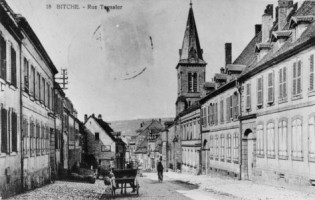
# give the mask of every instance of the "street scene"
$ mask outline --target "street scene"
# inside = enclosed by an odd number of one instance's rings
[[[0,199],[18,200],[69,199],[111,199],[272,200],[315,200],[315,80],[314,58],[315,52],[315,1],[301,0],[266,0],[262,1],[244,0],[174,0],[170,1],[154,0],[66,0],[0,0]]]

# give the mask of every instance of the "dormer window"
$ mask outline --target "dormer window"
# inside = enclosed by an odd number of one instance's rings
[[[278,50],[290,36],[292,34],[292,30],[283,30],[281,31],[273,31],[272,34],[271,40],[273,43],[274,41],[277,46],[276,50]]]
[[[268,52],[272,47],[272,44],[270,43],[258,43],[256,44],[255,53],[257,53],[258,59],[257,57],[258,61],[262,59]]]
[[[309,24],[314,21],[315,17],[312,15],[309,15],[305,16],[295,16],[291,18],[289,26],[290,29],[294,29],[292,30],[293,34],[292,37],[293,41],[297,40],[301,36],[308,26],[308,24]]]

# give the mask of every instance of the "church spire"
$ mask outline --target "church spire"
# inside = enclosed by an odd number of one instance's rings
[[[200,44],[197,30],[192,7],[192,1],[190,1],[190,7],[187,22],[183,40],[182,49],[180,49],[180,62],[195,63],[204,62],[202,56],[203,52],[201,48],[200,49]]]

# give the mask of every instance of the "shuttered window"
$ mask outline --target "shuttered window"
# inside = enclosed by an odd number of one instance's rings
[[[301,70],[302,65],[301,61],[297,61],[299,62],[293,64],[293,93],[292,91],[293,95],[293,96],[300,95],[302,91],[301,84],[302,84],[301,75],[302,75],[301,72],[302,68]]]
[[[257,104],[258,106],[262,106],[263,104],[263,81],[262,77],[259,77],[257,80]]]
[[[279,146],[279,151],[278,153],[280,158],[285,159],[287,158],[288,154],[288,129],[287,120],[281,120],[279,123],[278,128]]]
[[[250,109],[251,107],[251,84],[249,83],[247,84],[246,85],[246,109]]]
[[[230,100],[228,96],[226,99],[226,121],[229,122],[230,121],[230,117],[229,113],[230,109]]]
[[[17,141],[18,143],[17,138],[17,114],[14,112],[13,111],[11,116],[12,118],[11,123],[12,121],[12,128],[11,126],[12,130],[12,152],[17,152],[17,144],[18,146]]]
[[[230,96],[229,98],[230,102],[230,106],[229,111],[230,118],[232,121],[233,117],[233,108],[234,104],[233,100],[233,96]]]
[[[274,158],[275,156],[275,134],[274,123],[268,123],[267,128],[267,156],[270,158]]]
[[[264,129],[263,125],[258,125],[256,129],[256,133],[257,137],[256,135],[257,139],[256,144],[257,155],[263,156],[264,154]]]
[[[286,67],[279,69],[279,99],[285,99],[287,96],[287,74]]]
[[[40,97],[41,103],[47,106],[47,105],[45,101],[45,89],[46,85],[45,80],[42,76],[40,87],[41,85],[40,91],[41,89],[41,93]]]
[[[300,118],[296,118],[298,119],[293,120],[292,125],[292,159],[299,159],[299,160],[303,158],[303,140],[302,125],[302,121]]]
[[[237,120],[239,115],[239,108],[238,95],[236,92],[233,96],[234,102],[234,119]]]
[[[268,74],[268,103],[273,103],[274,101],[274,76],[273,72],[269,73]]]
[[[29,93],[29,77],[30,79],[29,74],[29,64],[27,59],[25,57],[24,60],[24,66],[23,71],[24,69],[23,73],[24,77],[24,91],[27,93]]]
[[[40,153],[40,126],[37,122],[36,127],[36,154],[39,155]]]
[[[40,95],[41,81],[40,75],[37,71],[36,80],[36,95],[35,96],[38,101],[40,101],[40,97],[41,99]]]
[[[210,125],[214,124],[213,123],[213,104],[210,104]]]
[[[33,65],[31,65],[31,69],[30,80],[30,84],[29,82],[30,88],[29,88],[30,90],[30,95],[34,97],[35,97],[35,69]]]
[[[239,137],[237,133],[234,133],[233,152],[233,159],[236,163],[238,161],[239,153]]]
[[[314,56],[313,53],[310,57],[310,84],[309,89],[310,91],[314,91],[315,86],[314,85]]]
[[[0,33],[0,78],[3,78],[1,79],[6,80],[6,42],[3,36]]]
[[[210,104],[208,107],[208,125],[211,125],[211,121],[210,110]]]
[[[220,122],[223,123],[224,121],[224,100],[221,100],[220,103]]]
[[[7,153],[8,151],[7,147],[8,141],[7,142],[8,138],[7,136],[8,132],[7,129],[8,131],[7,124],[8,126],[7,117],[7,110],[5,108],[1,107],[1,152],[3,153]]]
[[[11,84],[16,87],[17,87],[17,73],[16,58],[16,53],[15,49],[11,47]]]

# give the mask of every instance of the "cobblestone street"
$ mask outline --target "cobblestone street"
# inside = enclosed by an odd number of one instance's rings
[[[95,184],[73,182],[61,181],[57,181],[53,184],[48,185],[8,199],[9,200],[35,200],[58,199],[69,199],[71,200],[86,199],[90,200],[95,199],[148,199],[152,200],[157,199],[164,199],[181,200],[190,199],[193,197],[198,197],[198,199],[230,199],[230,198],[216,194],[211,193],[198,189],[198,186],[191,184],[186,183],[165,177],[166,179],[163,183],[159,183],[156,177],[156,180],[152,179],[157,174],[151,174],[150,178],[145,177],[141,177],[139,181],[140,183],[140,189],[139,196],[131,192],[131,188],[127,190],[127,194],[125,195],[120,194],[120,189],[116,190],[116,194],[115,198],[112,198],[109,194],[105,194],[105,186],[102,180],[97,180]]]

